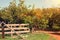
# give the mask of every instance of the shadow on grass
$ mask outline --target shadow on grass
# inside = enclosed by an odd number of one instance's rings
[[[51,33],[49,34],[60,35],[60,33]]]

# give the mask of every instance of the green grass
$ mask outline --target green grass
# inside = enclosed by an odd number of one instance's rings
[[[56,40],[55,39],[48,35],[44,33],[39,33],[41,34],[29,34],[29,36],[25,39],[30,40],[49,40],[51,37],[52,40]]]
[[[31,33],[27,34],[21,34],[21,37],[22,35],[25,39],[26,40],[47,40],[52,39],[50,40],[55,40],[55,39],[48,35],[44,33],[34,34],[29,34]],[[20,38],[19,37],[15,38],[12,38],[8,36],[6,36],[4,40],[20,40]],[[2,38],[0,38],[0,40],[2,40]]]

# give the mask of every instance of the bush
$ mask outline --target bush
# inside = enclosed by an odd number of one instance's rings
[[[56,23],[54,26],[53,24],[53,30],[55,31],[59,31],[60,29],[60,25],[59,27]]]
[[[40,21],[40,28],[44,30],[45,29],[48,27],[48,18],[47,20],[44,16],[44,18],[41,18]]]

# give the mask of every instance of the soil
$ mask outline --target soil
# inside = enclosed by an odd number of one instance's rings
[[[60,31],[55,31],[57,32],[53,31],[35,31],[36,33],[40,33],[41,32],[46,33],[57,40],[60,40]]]

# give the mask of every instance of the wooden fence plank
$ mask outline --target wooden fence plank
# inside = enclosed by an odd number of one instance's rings
[[[18,33],[27,33],[31,31],[16,31],[17,34]],[[15,33],[15,32],[5,32],[5,34],[8,34]],[[3,33],[1,32],[0,32],[1,35]]]
[[[17,30],[26,29],[30,29],[26,27],[22,27],[20,28],[13,28],[11,29]],[[11,30],[8,28],[4,28],[4,30]],[[0,30],[2,30],[1,27]]]

